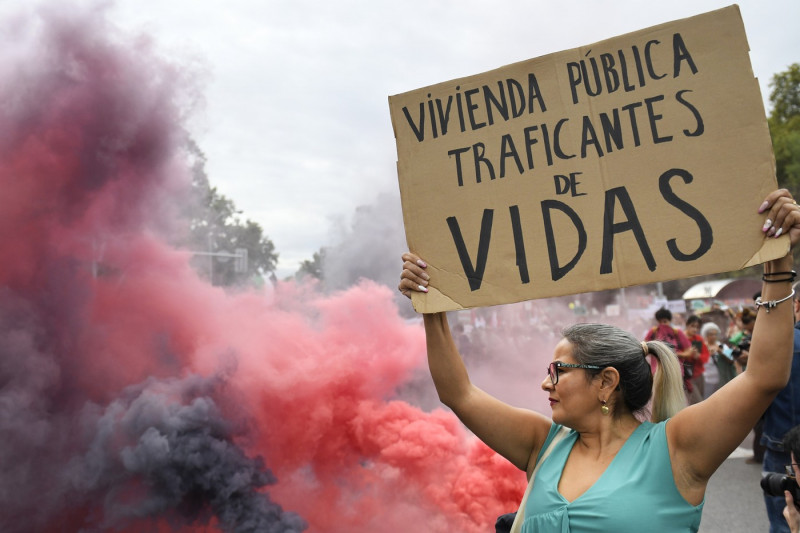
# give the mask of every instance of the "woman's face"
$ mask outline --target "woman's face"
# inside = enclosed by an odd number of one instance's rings
[[[574,429],[577,421],[588,413],[594,410],[600,413],[600,403],[597,394],[593,389],[591,381],[587,379],[586,370],[578,368],[558,368],[558,384],[553,385],[551,378],[547,375],[541,385],[543,390],[548,392],[553,421]],[[553,361],[574,364],[578,364],[572,354],[572,345],[568,340],[562,339],[555,348]]]
[[[699,325],[696,321],[691,323],[687,323],[686,328],[686,332],[687,336],[692,337],[698,334]]]
[[[710,329],[712,330],[708,330],[705,336],[706,342],[708,344],[716,344],[716,343],[718,339],[718,331],[716,330]]]

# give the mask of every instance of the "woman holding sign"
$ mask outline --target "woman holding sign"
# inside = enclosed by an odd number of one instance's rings
[[[598,324],[578,324],[565,329],[540,387],[548,394],[553,417],[507,405],[474,386],[453,342],[444,313],[424,314],[429,366],[439,397],[482,441],[528,474],[533,483],[522,503],[518,517],[522,532],[681,532],[698,531],[707,483],[714,472],[745,438],[777,393],[786,385],[789,376],[793,344],[792,289],[792,256],[764,263],[764,281],[747,370],[708,399],[686,408],[679,360],[668,347],[659,341],[642,342],[620,328]],[[788,233],[793,247],[800,239],[800,208],[786,190],[770,193],[758,210],[768,218],[762,229],[767,238]],[[412,291],[427,292],[429,278],[424,260],[406,252],[399,290],[409,297]],[[654,376],[646,359],[648,355],[659,362]],[[652,413],[646,422],[644,410],[652,398]]]

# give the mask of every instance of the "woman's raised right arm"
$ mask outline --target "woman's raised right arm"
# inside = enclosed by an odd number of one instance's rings
[[[511,406],[495,398],[471,383],[467,370],[454,342],[444,313],[423,314],[426,337],[429,369],[440,400],[451,409],[472,432],[491,448],[521,469],[531,473],[539,450],[545,441],[552,422],[549,418],[535,412]],[[426,264],[413,254],[407,252],[403,256],[404,266],[399,289],[404,295],[410,296],[411,291],[427,292],[429,277],[425,272]]]

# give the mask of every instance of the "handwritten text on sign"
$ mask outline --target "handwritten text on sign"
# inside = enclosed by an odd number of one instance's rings
[[[390,103],[398,148],[398,170],[409,247],[430,263],[436,293],[422,310],[452,309],[609,288],[739,268],[752,259],[763,243],[753,203],[775,187],[773,163],[760,94],[749,65],[747,45],[737,7],[732,7],[568,51],[392,97]]]

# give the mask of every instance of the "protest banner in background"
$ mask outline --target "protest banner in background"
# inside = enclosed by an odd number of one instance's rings
[[[764,197],[777,187],[772,149],[761,94],[749,61],[749,49],[738,6],[656,26],[596,43],[390,97],[389,101],[398,154],[398,173],[408,247],[428,263],[431,292],[413,296],[415,310],[431,312],[515,302],[530,299],[608,289],[738,269],[786,254],[788,239],[766,239],[759,229],[765,217],[756,212]]]

